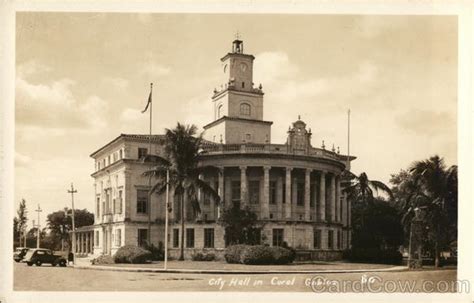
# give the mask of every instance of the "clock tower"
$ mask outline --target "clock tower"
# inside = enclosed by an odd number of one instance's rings
[[[271,128],[272,122],[263,120],[263,93],[261,83],[256,89],[253,82],[253,64],[255,57],[250,54],[245,54],[243,41],[238,38],[233,41],[231,51],[221,58],[223,77],[222,83],[219,88],[216,88],[212,97],[212,101],[214,112],[214,121],[204,126],[205,138],[210,141],[227,144],[257,143],[262,144],[271,142]]]

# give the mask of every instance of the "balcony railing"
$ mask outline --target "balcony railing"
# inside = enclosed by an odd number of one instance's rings
[[[233,144],[220,144],[208,143],[203,146],[203,153],[212,155],[215,154],[230,154],[253,153],[272,154],[295,155],[303,155],[322,158],[330,159],[338,161],[345,161],[337,153],[323,149],[311,147],[309,150],[290,150],[289,146],[285,144],[257,144],[253,143]]]

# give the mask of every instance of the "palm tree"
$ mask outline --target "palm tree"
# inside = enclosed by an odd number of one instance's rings
[[[457,233],[457,166],[454,165],[447,169],[443,159],[436,155],[428,159],[413,163],[410,169],[411,177],[407,182],[411,190],[410,194],[405,202],[402,221],[405,226],[409,226],[415,215],[416,209],[424,209],[423,219],[429,232],[428,233],[434,244],[435,267],[439,267],[439,255],[442,242],[452,233]]]
[[[178,123],[174,129],[166,129],[165,134],[165,157],[154,155],[150,155],[145,157],[144,161],[153,163],[153,167],[144,173],[145,176],[158,178],[157,182],[150,188],[150,195],[154,193],[163,194],[166,189],[166,172],[169,171],[169,185],[174,189],[174,193],[180,204],[181,240],[181,248],[179,260],[184,260],[184,247],[185,207],[191,206],[195,214],[200,212],[200,206],[198,198],[198,192],[208,195],[218,203],[220,203],[220,198],[218,194],[212,187],[198,177],[205,171],[214,168],[210,166],[199,166],[199,156],[203,141],[202,134],[196,136],[197,128],[195,125],[185,125]]]
[[[394,198],[389,187],[380,181],[374,180],[370,180],[365,172],[363,172],[358,176],[348,171],[347,172],[351,181],[351,185],[343,191],[348,192],[349,198],[364,205],[371,204],[374,198],[374,190],[377,194],[380,191],[388,194],[390,198]]]

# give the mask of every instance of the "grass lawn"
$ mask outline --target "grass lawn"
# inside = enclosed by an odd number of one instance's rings
[[[394,267],[393,265],[377,264],[352,263],[340,262],[297,262],[286,265],[255,265],[233,264],[229,264],[224,261],[211,261],[207,262],[203,261],[174,261],[168,261],[168,269],[215,270],[245,270],[260,271],[264,272],[270,270],[300,270],[304,271],[315,270],[346,270],[377,269]],[[103,265],[106,266],[126,267],[145,268],[163,268],[163,262],[153,262],[148,264],[121,264]]]

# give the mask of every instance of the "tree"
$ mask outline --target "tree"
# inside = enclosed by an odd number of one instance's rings
[[[393,197],[392,193],[389,187],[380,181],[374,180],[369,180],[367,174],[364,172],[357,176],[348,171],[351,181],[351,185],[344,190],[349,194],[349,199],[358,203],[361,203],[365,205],[372,203],[374,199],[374,190],[377,194],[380,191],[387,194],[391,198]]]
[[[59,248],[64,249],[64,241],[67,241],[69,243],[69,247],[71,247],[71,240],[69,235],[72,230],[72,210],[66,207],[62,210],[56,211],[47,215],[47,222],[49,230],[50,241],[54,243],[54,246]],[[90,213],[87,209],[75,209],[75,224],[76,228],[83,226],[93,225],[94,221],[94,214]]]
[[[17,234],[19,238],[19,244],[21,247],[22,243],[22,237],[23,235],[24,245],[26,242],[26,232],[28,217],[27,219],[27,214],[28,212],[26,206],[26,200],[22,199],[18,208],[17,213],[16,222],[14,220],[14,228],[16,223],[16,227]]]
[[[258,220],[257,216],[248,206],[243,209],[236,205],[235,206],[225,209],[219,222],[225,228],[225,239],[226,245],[242,244],[255,245],[260,244],[260,233],[263,226]]]
[[[402,205],[401,208],[403,214],[402,223],[408,230],[417,210],[423,210],[424,215],[422,217],[424,226],[425,242],[425,246],[431,246],[435,260],[435,267],[439,267],[439,258],[440,250],[447,247],[449,244],[457,239],[457,166],[446,167],[444,160],[437,155],[426,160],[418,161],[412,164],[407,174],[396,176],[392,176],[396,189],[398,202]]]
[[[181,240],[181,250],[179,260],[184,260],[184,239],[185,217],[185,207],[191,207],[194,213],[200,213],[200,207],[198,197],[198,192],[208,195],[218,203],[220,202],[220,198],[216,191],[209,185],[198,177],[207,170],[216,169],[215,167],[207,166],[198,166],[199,160],[199,155],[203,140],[201,134],[196,136],[197,128],[195,125],[185,125],[178,123],[174,129],[166,129],[165,134],[165,157],[154,155],[149,155],[144,158],[144,162],[153,163],[153,167],[144,173],[144,175],[157,180],[150,190],[150,195],[154,193],[161,194],[165,192],[166,188],[166,172],[169,171],[169,184],[173,189],[176,196],[180,204]]]

